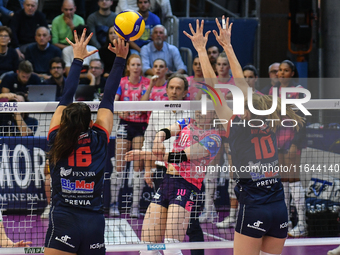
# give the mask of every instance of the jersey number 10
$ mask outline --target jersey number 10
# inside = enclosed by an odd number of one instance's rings
[[[265,136],[260,138],[258,137],[253,137],[255,138],[251,139],[251,143],[253,143],[255,148],[255,152],[256,158],[257,160],[270,158],[274,156],[275,152],[275,150],[273,142],[271,136]],[[268,151],[268,146],[266,145],[269,145],[269,150],[271,151]]]

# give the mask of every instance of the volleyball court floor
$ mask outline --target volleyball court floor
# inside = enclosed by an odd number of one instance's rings
[[[40,219],[40,216],[32,215],[4,215],[3,222],[7,233],[10,238],[15,241],[23,240],[32,241],[32,247],[40,247],[44,245],[45,234],[48,226],[48,219]],[[141,239],[139,239],[143,221],[143,215],[138,219],[130,219],[127,214],[122,214],[120,218],[115,218],[107,217],[106,220],[105,241],[106,245],[116,245],[119,243],[136,243]],[[334,245],[305,246],[285,247],[281,255],[326,255],[328,251],[338,246]],[[234,229],[217,229],[215,225],[211,223],[206,223],[201,225],[206,241],[225,241],[230,240],[233,235]],[[209,249],[205,250],[205,255],[232,255],[232,249]],[[140,253],[136,252],[107,252],[107,254],[128,255],[136,255]],[[227,216],[228,212],[220,212],[218,221],[220,221]],[[190,251],[184,250],[183,255],[190,255]]]

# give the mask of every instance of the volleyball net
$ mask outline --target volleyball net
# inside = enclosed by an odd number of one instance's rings
[[[172,125],[174,118],[180,119],[197,118],[196,111],[202,111],[202,101],[159,101],[155,102],[115,102],[114,128],[110,136],[104,181],[105,242],[107,251],[135,251],[143,249],[168,249],[175,248],[186,249],[231,248],[234,232],[230,219],[230,198],[233,198],[230,177],[230,159],[226,142],[222,140],[221,150],[214,160],[207,163],[202,162],[198,170],[205,174],[201,192],[194,192],[188,196],[179,190],[174,199],[179,204],[187,199],[192,207],[188,222],[188,230],[182,242],[174,244],[164,244],[162,239],[154,244],[144,243],[142,235],[146,235],[146,231],[142,231],[146,211],[151,201],[159,196],[157,188],[165,178],[165,166],[161,160],[155,161],[135,160],[129,163],[124,160],[125,153],[133,148],[144,150],[152,149],[155,133],[160,127],[165,128]],[[45,189],[47,140],[49,122],[58,103],[1,103],[0,107],[2,122],[0,129],[0,157],[0,207],[3,217],[2,222],[9,238],[15,242],[22,240],[32,241],[32,248],[1,248],[0,253],[14,254],[36,252],[43,252],[44,241],[48,223],[48,217],[42,217],[47,206],[46,194],[49,188]],[[310,237],[304,244],[315,245],[315,239],[321,244],[338,244],[339,227],[340,189],[340,122],[339,100],[310,100],[304,106],[313,114],[306,119],[306,139],[300,155],[300,162],[293,166],[295,172],[299,172],[302,186],[300,197],[304,197],[304,209],[307,225],[305,237]],[[152,121],[153,133],[140,123],[133,129],[125,122],[120,122],[120,116],[128,117],[132,120],[140,119],[143,114]],[[290,211],[291,229],[299,225],[299,203],[291,194]],[[198,224],[202,230],[204,241],[198,239],[194,246],[190,241],[190,230],[197,231]],[[28,135],[26,130],[17,127],[14,115],[18,113],[27,121]],[[92,119],[95,120],[99,102],[86,102],[92,111]],[[223,137],[221,128],[212,121],[203,131],[218,130]],[[198,132],[198,137],[191,136],[189,144],[194,144],[202,133]],[[165,141],[170,149],[176,137]],[[285,245],[296,245],[294,239],[288,239]],[[207,102],[208,111],[213,109],[212,102]],[[144,176],[146,167],[150,171],[148,176]],[[86,203],[86,201],[72,201],[75,204]],[[186,142],[179,137],[179,144]],[[144,136],[138,135],[146,129]],[[180,178],[175,174],[173,178]],[[219,224],[224,221],[228,223]]]

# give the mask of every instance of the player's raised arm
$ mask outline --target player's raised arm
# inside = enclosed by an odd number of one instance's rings
[[[114,113],[113,105],[116,93],[118,88],[120,84],[121,77],[123,73],[125,65],[127,55],[129,51],[129,44],[124,42],[124,40],[118,38],[113,41],[114,47],[110,44],[108,48],[117,55],[112,68],[108,78],[105,85],[104,94],[101,102],[99,106],[96,123],[97,124],[105,128],[109,134],[112,130],[113,124],[113,111]]]
[[[196,20],[196,33],[193,29],[191,24],[189,24],[190,32],[191,30],[192,36],[185,31],[182,32],[192,41],[193,45],[198,53],[204,78],[206,83],[213,87],[217,82],[216,75],[210,63],[206,50],[206,45],[210,31],[206,32],[204,36],[203,35],[204,20],[201,21],[201,25],[198,20]],[[219,118],[228,120],[232,117],[233,113],[231,109],[228,106],[225,100],[223,95],[219,89],[215,89],[218,95],[221,100],[222,104],[218,103],[213,105]],[[210,88],[208,88],[211,93],[215,92]]]
[[[86,47],[90,40],[93,34],[92,33],[85,39],[86,31],[84,28],[81,38],[78,38],[76,31],[74,31],[74,35],[75,43],[72,43],[67,37],[66,39],[71,46],[73,47],[74,59],[71,66],[70,71],[65,83],[64,91],[57,108],[51,120],[49,130],[60,124],[62,113],[67,106],[73,102],[73,98],[77,88],[79,82],[79,78],[82,67],[83,61],[85,58],[95,53],[96,50],[88,52]]]
[[[248,88],[249,86],[244,78],[243,71],[241,66],[236,56],[232,46],[231,43],[231,34],[233,22],[229,24],[229,18],[225,19],[225,16],[222,16],[222,27],[219,22],[217,18],[216,17],[216,22],[217,26],[219,29],[219,35],[216,30],[212,30],[218,42],[223,48],[228,58],[231,69],[235,82],[236,86],[238,86],[242,91],[244,95],[244,99],[247,100],[247,94]]]

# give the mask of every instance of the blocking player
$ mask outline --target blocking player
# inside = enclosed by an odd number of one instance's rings
[[[281,119],[280,106],[270,116],[255,116],[249,110],[245,101],[245,113],[240,117],[236,116],[223,99],[221,104],[214,105],[218,118],[229,120],[224,126],[230,145],[233,163],[237,170],[237,183],[235,190],[240,206],[235,230],[234,243],[234,255],[276,255],[281,254],[287,234],[288,217],[287,210],[284,200],[284,193],[278,171],[266,172],[262,171],[264,165],[275,167],[278,163],[278,152],[275,132],[279,123],[269,124],[265,119]],[[225,20],[224,15],[222,19],[223,29],[217,18],[216,22],[220,32],[213,31],[217,40],[227,54],[236,84],[243,92],[245,100],[247,100],[248,85],[244,78],[242,69],[233,50],[230,39],[232,24],[229,25],[229,19]],[[205,80],[209,85],[214,86],[216,79],[215,73],[208,62],[208,58],[205,48],[210,30],[203,37],[203,29],[204,21],[196,21],[196,32],[189,23],[191,35],[184,31],[184,33],[192,42],[199,55]],[[271,108],[273,102],[271,97],[252,93],[253,108],[260,110],[267,110]],[[304,121],[288,106],[287,111],[287,117],[296,120],[298,124],[297,129]],[[236,122],[248,121],[252,119],[261,119],[251,125],[231,125],[229,121]],[[241,171],[245,166],[257,171]],[[216,89],[218,96],[222,97],[220,90]],[[258,125],[262,121],[264,125]],[[209,88],[210,92],[214,91]]]
[[[114,47],[108,46],[117,56],[105,86],[104,94],[98,110],[96,123],[92,124],[90,107],[83,103],[72,103],[77,87],[82,66],[83,59],[96,52],[94,51],[88,52],[86,47],[93,34],[85,38],[85,29],[80,39],[74,32],[75,44],[67,39],[74,51],[74,58],[69,75],[65,83],[64,92],[57,108],[51,120],[48,137],[51,148],[49,155],[49,162],[51,171],[52,187],[52,203],[49,218],[49,226],[46,234],[44,254],[48,255],[83,254],[105,254],[104,234],[105,220],[104,222],[102,193],[105,162],[109,138],[113,125],[113,105],[115,94],[118,88],[125,64],[125,60],[129,49],[122,39],[114,40]]]

